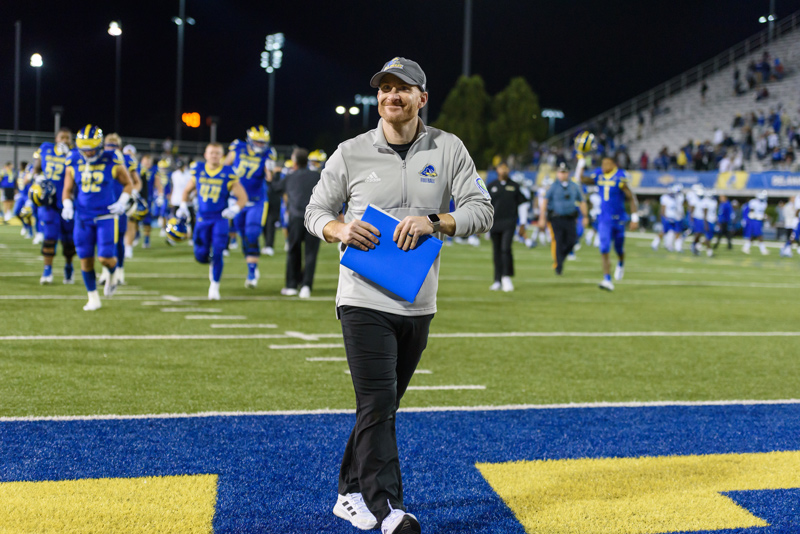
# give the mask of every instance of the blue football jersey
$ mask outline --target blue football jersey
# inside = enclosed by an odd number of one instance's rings
[[[7,170],[4,168],[0,173],[0,187],[5,188],[12,188],[15,186],[14,181],[14,174],[13,170]]]
[[[626,197],[621,186],[628,184],[628,178],[624,170],[618,168],[615,172],[605,175],[599,167],[592,174],[593,181],[599,188],[599,194],[601,199],[600,214],[597,220],[609,220],[622,221],[627,220],[627,213],[625,209],[625,205]]]
[[[137,169],[142,185],[140,192],[141,197],[148,201],[152,201],[155,197],[155,178],[158,173],[158,168],[155,164],[151,164],[150,168],[144,168],[140,162]]]
[[[63,207],[62,202],[62,195],[66,170],[66,162],[70,155],[70,151],[62,154],[54,143],[48,142],[40,145],[40,155],[42,171],[45,177],[53,182],[56,187],[57,195],[57,206],[60,210]]]
[[[205,218],[221,217],[221,212],[228,207],[228,200],[231,189],[239,179],[232,166],[222,166],[214,171],[210,171],[206,163],[199,163],[191,167],[190,172],[195,182],[198,199],[198,210],[200,215]]]
[[[248,195],[249,201],[258,201],[265,199],[267,187],[265,167],[273,168],[276,157],[274,149],[270,146],[261,154],[256,154],[248,145],[246,141],[234,140],[229,147],[229,151],[235,152],[235,158],[232,165],[240,181]]]
[[[78,150],[73,150],[67,160],[66,165],[73,168],[77,193],[76,212],[81,219],[85,220],[109,214],[108,206],[116,202],[119,196],[116,191],[118,185],[121,193],[122,185],[115,179],[118,171],[116,168],[126,166],[120,151],[104,151],[100,158],[93,163],[88,163],[83,157]]]

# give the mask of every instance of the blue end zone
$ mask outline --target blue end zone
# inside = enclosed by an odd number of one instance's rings
[[[332,515],[340,458],[355,415],[309,415],[301,416],[261,416],[50,422],[0,422],[0,482],[113,477],[131,477],[210,473],[219,475],[218,500],[214,522],[215,532],[297,532],[354,533],[353,527]],[[524,534],[524,530],[475,467],[475,462],[602,457],[623,457],[800,450],[800,405],[726,406],[563,409],[463,412],[401,413],[398,417],[398,432],[407,508],[420,518],[425,533],[479,532]],[[800,502],[798,490],[732,492],[727,495],[774,526],[715,533],[778,533],[800,532],[796,511]]]

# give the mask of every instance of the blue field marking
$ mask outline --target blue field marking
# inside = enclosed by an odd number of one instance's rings
[[[353,414],[284,416],[247,416],[159,419],[0,422],[0,482],[200,474],[219,474],[215,532],[300,532],[355,533],[356,529],[332,515],[340,457],[354,420]],[[425,533],[525,533],[522,527],[475,467],[476,462],[494,463],[523,460],[741,453],[800,450],[800,405],[683,406],[624,408],[579,408],[460,412],[399,413],[398,432],[407,507],[420,518]],[[779,534],[798,532],[798,490],[729,492],[734,500],[773,526],[716,533]]]

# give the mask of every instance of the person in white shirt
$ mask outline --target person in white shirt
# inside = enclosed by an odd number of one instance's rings
[[[705,221],[706,225],[705,238],[706,253],[708,257],[713,256],[713,248],[711,243],[715,234],[715,230],[717,221],[718,207],[718,202],[714,189],[706,192],[703,201],[705,209]]]
[[[749,255],[753,239],[758,238],[759,248],[762,255],[767,255],[768,252],[763,241],[763,225],[766,215],[767,202],[768,194],[766,190],[762,190],[756,197],[748,202],[748,226],[749,238],[745,243],[741,251]]]
[[[792,245],[800,242],[800,213],[800,193],[787,201],[784,207],[784,213],[785,227],[787,231],[787,236],[786,241],[781,251],[781,257],[792,257]]]
[[[170,197],[170,202],[171,214],[175,214],[182,201],[184,191],[192,178],[186,163],[182,160],[178,160],[177,164],[178,168],[171,174],[172,189]],[[195,215],[193,206],[189,206],[191,225],[192,230],[194,225]]]
[[[658,250],[659,246],[663,241],[665,248],[669,251],[673,251],[675,242],[676,235],[681,235],[681,211],[678,205],[678,196],[683,188],[678,184],[673,184],[668,193],[661,195],[660,200],[661,230],[658,236],[655,237],[651,245],[654,250]]]
[[[707,231],[706,214],[705,192],[704,187],[700,184],[695,184],[687,196],[687,202],[691,208],[692,228],[692,233],[694,237],[692,245],[692,253],[699,256],[699,251],[698,244]]]

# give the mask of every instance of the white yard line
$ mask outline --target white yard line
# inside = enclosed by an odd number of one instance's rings
[[[425,374],[430,375],[434,373],[431,370],[427,370],[417,369],[414,374]],[[350,370],[345,370],[344,373],[350,375],[352,374]],[[341,359],[346,361],[346,357]],[[311,361],[311,360],[307,358],[307,360]]]
[[[504,411],[570,409],[643,408],[674,407],[739,406],[768,405],[793,405],[800,404],[800,399],[783,399],[781,400],[726,400],[694,401],[604,402],[584,403],[507,405],[416,407],[400,408],[399,412],[408,413]],[[124,420],[153,419],[205,418],[214,417],[271,416],[319,415],[338,414],[355,414],[355,409],[335,409],[326,408],[313,410],[242,411],[146,414],[122,415],[111,414],[89,415],[0,417],[0,423],[13,422],[48,421]]]
[[[308,357],[305,361],[314,362],[346,362],[348,358],[344,357]]]
[[[644,331],[640,332],[475,332],[453,333],[430,333],[429,338],[514,338],[559,337],[613,338],[624,337],[799,337],[800,332],[689,332]],[[229,339],[248,340],[275,339],[297,339],[313,341],[326,338],[338,339],[342,338],[342,333],[314,334],[304,334],[297,332],[287,332],[283,334],[272,334],[225,335],[221,334],[172,335],[36,335],[0,336],[0,342],[5,341],[100,340],[171,340],[175,339],[188,340],[225,340]],[[306,344],[275,345],[282,348],[326,348],[340,347],[344,345]],[[190,315],[185,318],[208,319],[245,319],[245,316],[205,315]]]

